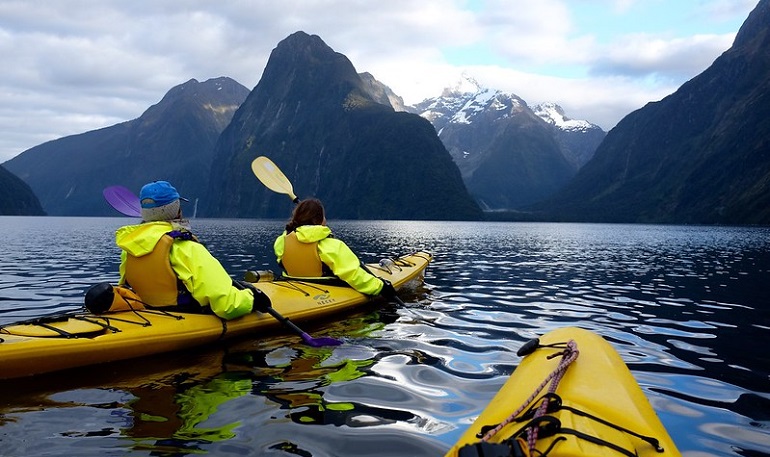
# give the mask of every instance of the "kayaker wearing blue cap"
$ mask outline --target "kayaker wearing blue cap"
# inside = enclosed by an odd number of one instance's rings
[[[300,202],[295,208],[284,232],[274,241],[274,252],[286,276],[307,278],[324,277],[337,277],[361,293],[369,295],[382,295],[389,299],[396,295],[396,291],[390,282],[373,275],[362,267],[362,263],[349,247],[342,241],[333,237],[331,229],[326,225],[325,212],[322,204],[319,199],[311,198]]]
[[[155,181],[142,187],[139,196],[143,223],[122,227],[116,231],[116,244],[121,248],[120,285],[127,284],[140,296],[143,302],[154,307],[172,307],[176,310],[188,312],[211,312],[224,319],[233,319],[249,313],[254,309],[262,312],[269,303],[267,297],[253,290],[235,287],[231,278],[222,266],[197,239],[189,230],[188,225],[182,218],[181,201],[186,201],[168,181]]]

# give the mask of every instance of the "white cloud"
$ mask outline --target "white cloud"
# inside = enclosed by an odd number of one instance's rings
[[[709,19],[716,22],[720,22],[732,19],[736,16],[745,18],[749,12],[757,6],[759,0],[709,0],[704,2],[703,6],[696,11],[700,17]]]
[[[697,35],[684,38],[668,38],[638,34],[625,36],[597,55],[601,56],[591,64],[591,73],[599,75],[605,74],[644,78],[653,75],[671,81],[678,81],[696,75],[712,64],[716,57],[729,48],[735,38],[735,34],[723,35]]]
[[[515,2],[503,0],[489,1],[481,18],[486,34],[486,45],[493,47],[509,62],[548,62],[564,59],[570,60],[570,37],[573,31],[573,26],[569,11],[564,1],[548,0],[530,0]]]

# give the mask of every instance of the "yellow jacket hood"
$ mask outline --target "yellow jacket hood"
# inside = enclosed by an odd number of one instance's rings
[[[134,257],[141,257],[148,254],[153,251],[156,245],[163,235],[174,229],[172,224],[167,222],[149,222],[136,225],[124,226],[117,230],[116,235],[116,245]]]
[[[331,230],[328,226],[320,225],[306,225],[298,227],[295,231],[298,241],[305,243],[311,243],[319,241],[328,237],[332,234]]]

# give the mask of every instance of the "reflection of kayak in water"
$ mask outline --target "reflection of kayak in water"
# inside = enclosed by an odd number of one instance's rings
[[[235,435],[234,429],[240,425],[240,421],[232,421],[214,426],[206,425],[208,419],[217,414],[221,405],[251,393],[252,380],[243,373],[220,373],[210,380],[187,387],[164,386],[160,388],[150,385],[131,388],[129,391],[135,398],[125,405],[131,410],[131,424],[123,428],[122,433],[135,439],[165,437],[182,442],[193,442],[197,441],[214,442],[232,439]],[[181,387],[179,391],[173,392]]]
[[[170,358],[165,354],[77,369],[77,378],[69,371],[29,378],[19,389],[17,380],[0,381],[4,393],[0,393],[0,418],[20,415],[20,420],[38,420],[30,410],[45,408],[48,416],[63,417],[71,407],[75,416],[85,405],[102,411],[108,408],[110,418],[103,422],[96,420],[66,430],[72,437],[93,435],[118,437],[135,452],[154,452],[160,455],[194,455],[206,449],[213,455],[220,455],[208,446],[215,443],[237,442],[255,431],[255,425],[275,427],[268,433],[278,444],[297,431],[287,432],[287,424],[303,425],[372,426],[402,422],[408,427],[415,416],[407,412],[326,395],[329,385],[349,382],[371,374],[368,369],[377,361],[378,351],[368,346],[349,342],[341,346],[317,348],[301,344],[292,336],[278,336],[267,341],[241,340],[198,351],[184,351]],[[339,322],[365,338],[367,333],[376,330],[381,319],[377,308],[345,317]],[[248,455],[261,454],[254,448]],[[8,455],[27,455],[24,451]]]
[[[655,456],[680,456],[679,452],[639,386],[617,352],[600,336],[578,328],[561,328],[539,338],[539,346],[527,344],[519,352],[525,358],[482,413],[448,453],[447,457],[482,457],[547,455],[551,457],[578,456],[648,457]]]
[[[249,335],[258,336],[265,332],[281,328],[281,324],[269,314],[254,313],[231,321],[223,321],[214,315],[161,312],[157,310],[117,312],[99,315],[88,313],[80,313],[7,325],[0,327],[0,379],[6,379],[184,349],[238,336]],[[275,310],[292,321],[299,322],[323,318],[366,303],[372,299],[349,287],[313,282],[281,279],[269,282],[260,282],[253,284],[269,297]],[[368,266],[376,275],[388,280],[398,289],[414,279],[421,279],[432,256],[424,251],[396,258],[385,267],[374,264]]]

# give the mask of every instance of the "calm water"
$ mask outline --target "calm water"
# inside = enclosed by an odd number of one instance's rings
[[[515,353],[524,341],[560,326],[579,326],[595,331],[613,343],[631,369],[681,451],[688,456],[770,456],[770,302],[766,295],[770,278],[770,228],[741,228],[638,225],[331,221],[336,233],[369,261],[417,249],[428,249],[436,256],[422,285],[402,294],[406,307],[378,303],[329,323],[304,326],[311,334],[345,337],[346,344],[336,348],[311,349],[290,335],[266,335],[183,353],[135,360],[19,381],[0,383],[0,456],[71,455],[84,456],[127,455],[442,456],[520,363]],[[0,217],[0,323],[78,308],[85,290],[96,282],[117,280],[118,250],[113,244],[113,231],[128,219]],[[248,269],[277,268],[269,248],[283,221],[196,220],[193,227],[235,278]]]

